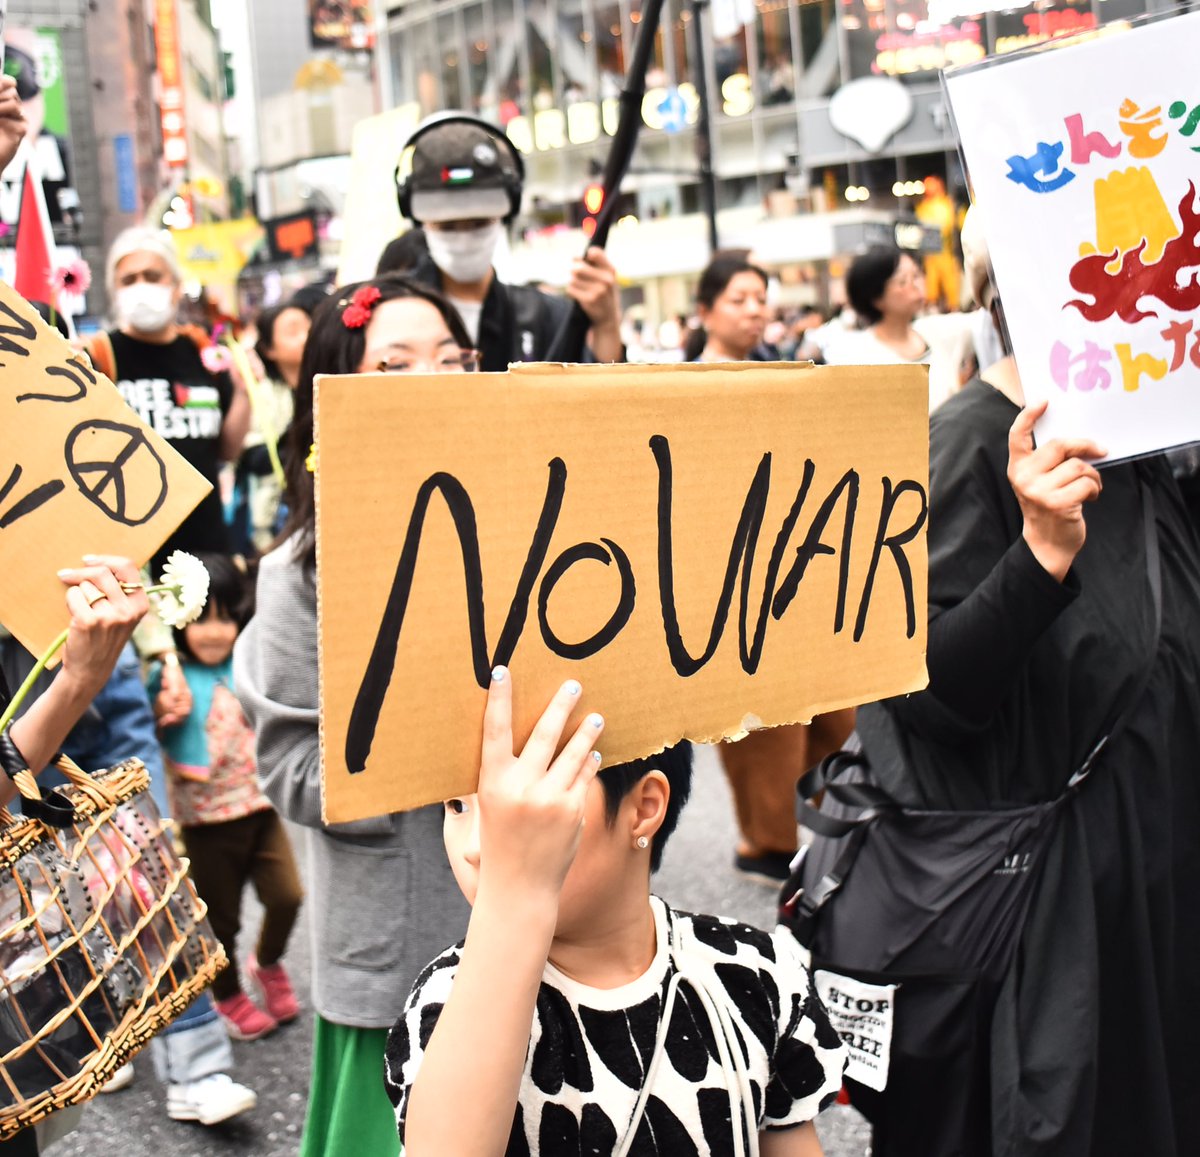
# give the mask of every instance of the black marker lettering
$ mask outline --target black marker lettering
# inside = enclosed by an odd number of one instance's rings
[[[854,522],[859,494],[859,475],[851,468],[842,478],[818,510],[806,538],[797,551],[797,558],[775,597],[772,613],[776,620],[780,619],[794,599],[809,563],[818,554],[835,554],[835,549],[821,542],[821,536],[842,493],[846,493],[846,509],[840,555],[838,593],[834,619],[834,634],[839,633],[843,628]],[[806,472],[805,483],[806,488],[810,474]]]
[[[9,320],[0,322],[0,353],[11,353],[21,357],[29,357],[29,349],[10,339],[17,336],[30,344],[37,340],[36,328],[32,322],[20,316],[6,303],[0,302],[0,316]],[[0,368],[6,364],[0,361]]]
[[[48,376],[68,378],[76,386],[76,392],[69,395],[38,393],[29,393],[17,396],[15,400],[19,403],[31,400],[43,400],[52,402],[71,403],[84,398],[87,393],[87,386],[78,374],[71,367],[86,376],[89,384],[95,384],[96,378],[89,368],[79,359],[71,359],[66,366],[52,366],[47,368],[46,372]]]
[[[731,549],[707,647],[699,658],[692,657],[682,642],[675,605],[671,516],[673,474],[668,440],[656,435],[650,443],[659,467],[659,576],[660,598],[669,657],[676,672],[687,678],[709,662],[722,637],[732,599],[733,583],[741,566],[739,633],[740,662],[746,674],[755,674],[761,661],[768,615],[785,550],[811,488],[815,467],[812,461],[806,459],[803,478],[794,500],[777,533],[764,578],[763,596],[758,606],[752,639],[748,639],[751,573],[770,488],[771,454],[764,454],[748,491]],[[790,596],[782,604],[776,596],[774,616],[778,620],[787,608]],[[831,509],[845,480],[821,509]]]
[[[168,495],[166,465],[150,441],[145,429],[104,419],[93,419],[79,424],[68,435],[65,456],[70,475],[82,495],[114,521],[127,526],[143,525],[160,510]],[[154,485],[148,485],[150,476],[154,476]],[[133,476],[127,481],[126,470]]]
[[[509,662],[524,627],[533,586],[545,559],[565,494],[567,471],[562,459],[556,458],[549,463],[549,478],[542,509],[495,652],[488,658],[483,582],[475,511],[466,490],[455,477],[442,471],[429,477],[418,491],[381,624],[353,708],[346,737],[345,754],[348,769],[355,773],[364,770],[395,664],[397,649],[415,573],[423,526],[433,494],[440,493],[454,522],[462,554],[473,667],[480,688],[488,687],[492,667]]]
[[[747,674],[755,674],[759,665],[765,638],[768,612],[785,549],[808,495],[814,474],[814,463],[806,458],[803,478],[792,505],[779,530],[768,564],[763,594],[758,610],[753,641],[748,648],[746,640],[746,625],[748,616],[750,568],[748,561],[742,572],[741,613],[739,628],[739,639],[742,665]],[[775,618],[781,617],[781,611]]]
[[[880,555],[884,545],[890,550],[900,577],[905,598],[906,612],[906,637],[913,638],[916,628],[916,621],[912,575],[910,566],[902,548],[917,536],[928,515],[928,499],[924,488],[914,480],[903,480],[893,489],[891,480],[885,475],[882,479],[883,491],[879,521],[870,564],[862,594],[853,637],[856,642],[862,637]],[[886,535],[891,516],[901,496],[909,492],[916,493],[920,500],[920,511],[909,527],[891,536]]]
[[[0,518],[0,529],[4,529],[25,515],[36,509],[65,489],[65,484],[60,480],[53,480],[37,487],[15,502]],[[15,465],[8,479],[0,489],[0,503],[5,500],[22,476],[22,466]]]
[[[592,542],[578,544],[563,552],[547,570],[539,590],[538,615],[543,641],[552,652],[560,657],[577,660],[587,658],[601,650],[615,638],[628,622],[635,604],[636,589],[632,567],[627,554],[613,540],[602,538],[603,546]],[[608,566],[611,558],[616,564],[621,587],[618,603],[608,621],[595,633],[583,641],[573,644],[563,642],[552,630],[548,622],[547,611],[549,598],[558,582],[573,565],[584,560],[598,561]]]
[[[660,602],[670,660],[678,675],[689,677],[705,666],[715,652],[723,634],[733,594],[734,581],[740,564],[748,572],[751,568],[769,492],[771,453],[764,453],[749,487],[731,545],[721,590],[706,647],[699,657],[693,657],[683,643],[676,610],[673,565],[672,497],[673,473],[669,441],[663,435],[654,435],[649,444],[659,470],[658,503],[658,550]]]

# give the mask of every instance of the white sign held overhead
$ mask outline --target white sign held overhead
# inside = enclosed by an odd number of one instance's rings
[[[1110,462],[1200,440],[1200,206],[1200,98],[1191,79],[1200,42],[1200,14],[1188,14],[986,67],[947,74],[946,82],[1027,400],[1050,400],[1037,437],[1088,437],[1106,448]]]

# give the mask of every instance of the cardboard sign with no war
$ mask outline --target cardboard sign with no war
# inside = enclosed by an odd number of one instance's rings
[[[514,672],[514,739],[521,744],[561,681],[576,677],[585,687],[578,715],[595,710],[607,718],[600,746],[606,765],[653,753],[683,738],[710,741],[921,688],[926,682],[927,381],[923,367],[815,367],[757,364],[682,366],[519,366],[502,375],[324,377],[317,382],[317,489],[324,813],[332,823],[407,809],[475,790],[489,670],[501,662]]]

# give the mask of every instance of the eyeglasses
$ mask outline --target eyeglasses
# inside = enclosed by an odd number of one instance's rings
[[[460,349],[453,351],[448,351],[431,361],[406,357],[399,355],[380,361],[375,368],[379,372],[403,374],[424,373],[456,373],[476,371],[479,367],[480,355],[479,351],[471,349]]]

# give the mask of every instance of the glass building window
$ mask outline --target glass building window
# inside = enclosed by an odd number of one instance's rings
[[[462,14],[469,90],[469,107],[478,114],[486,118],[495,118],[496,112],[495,83],[490,70],[492,44],[490,10],[481,4],[473,4],[462,10]]]
[[[826,95],[841,81],[839,64],[841,55],[838,45],[838,24],[835,0],[801,0],[796,14],[798,18],[802,76],[823,66],[828,78],[817,82],[816,91]],[[805,95],[814,95],[810,87]]]
[[[591,5],[585,0],[559,0],[557,7],[557,42],[555,54],[560,73],[561,99],[565,108],[595,96],[594,22],[591,18]]]
[[[790,103],[795,97],[796,77],[788,0],[759,0],[759,16],[756,26],[758,61],[757,96],[760,103],[767,106]]]
[[[596,4],[596,29],[595,36],[598,77],[598,99],[618,98],[626,66],[622,23],[620,6],[613,0],[603,0]]]
[[[460,32],[457,13],[439,15],[437,22],[441,75],[441,99],[443,107],[447,109],[463,109],[466,105],[461,78]]]
[[[519,0],[490,0],[493,24],[492,44],[487,51],[491,85],[494,89],[495,108],[494,119],[503,126],[519,116],[528,116],[528,93],[525,77],[525,61],[528,53],[526,28]]]

